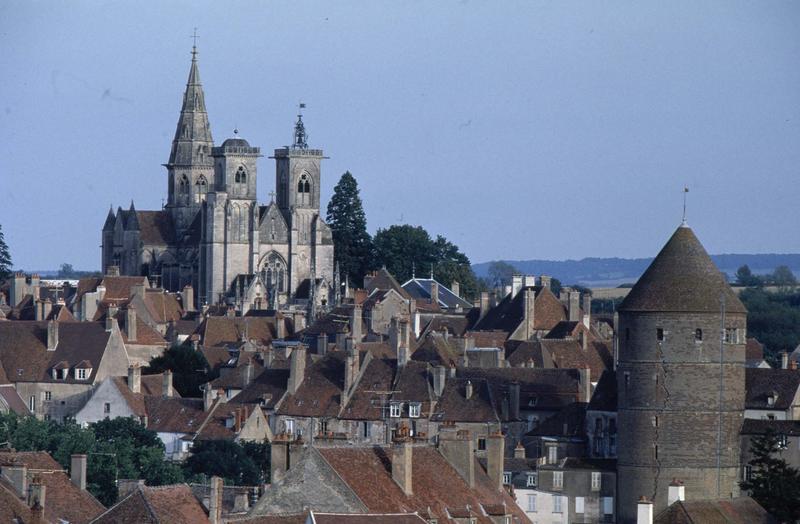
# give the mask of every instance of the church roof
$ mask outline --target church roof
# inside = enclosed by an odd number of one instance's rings
[[[170,155],[168,165],[198,165],[211,166],[210,149],[213,143],[204,100],[204,94],[199,75],[195,48],[193,48],[191,66],[183,98],[181,113],[178,121]]]
[[[167,245],[175,242],[175,230],[172,218],[168,212],[164,210],[158,211],[136,211],[135,215],[138,222],[140,233],[140,240],[146,245]]]
[[[721,308],[720,298],[724,296],[726,311],[730,313],[746,313],[746,309],[713,262],[689,226],[682,225],[675,232],[644,273],[619,307],[619,311],[688,312],[701,312],[706,313],[719,312]]]

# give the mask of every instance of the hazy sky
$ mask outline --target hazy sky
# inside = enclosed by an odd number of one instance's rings
[[[275,183],[271,150],[289,143],[298,101],[305,102],[310,146],[323,148],[331,158],[323,164],[323,211],[341,173],[349,169],[359,181],[370,231],[397,223],[412,223],[456,242],[474,263],[499,258],[580,258],[586,256],[653,256],[680,222],[682,187],[689,185],[689,222],[711,253],[799,252],[800,244],[800,2],[511,2],[466,0],[459,2],[38,2],[2,0],[0,8],[0,221],[17,268],[56,268],[64,260],[84,269],[100,267],[100,231],[110,204],[157,210],[167,192],[165,168],[189,68],[192,29],[198,27],[199,63],[214,140],[219,145],[237,125],[242,136],[268,153],[259,161],[259,199],[265,202]]]

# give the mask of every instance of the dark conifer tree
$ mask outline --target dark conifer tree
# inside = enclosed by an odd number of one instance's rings
[[[13,276],[11,255],[8,247],[5,241],[1,224],[0,227],[0,283]]]
[[[335,258],[340,270],[342,281],[347,275],[351,284],[360,286],[367,271],[372,268],[373,253],[372,240],[366,229],[366,219],[356,180],[349,171],[344,173],[334,189],[333,195],[328,205],[326,220],[332,231],[335,253]]]
[[[750,496],[780,522],[798,522],[800,518],[800,471],[788,465],[786,461],[779,455],[787,446],[786,438],[769,431],[765,434],[754,438],[751,443],[750,451],[753,457],[748,463],[751,469],[749,478],[741,483],[741,488],[749,492]]]

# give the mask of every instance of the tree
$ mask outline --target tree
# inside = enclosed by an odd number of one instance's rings
[[[750,492],[750,496],[756,500],[762,507],[780,522],[797,522],[800,518],[800,471],[788,465],[782,457],[775,457],[783,450],[783,438],[768,430],[767,434],[752,438],[750,451],[754,458],[748,462],[751,468],[750,478],[740,483],[742,489]]]
[[[166,350],[163,355],[152,359],[149,365],[145,370],[145,374],[158,374],[170,369],[173,373],[173,387],[184,397],[201,397],[200,387],[215,378],[206,359],[201,352],[195,350],[191,347],[186,345],[175,345]]]
[[[797,279],[789,267],[784,265],[776,267],[771,276],[772,283],[777,286],[788,287],[796,286],[798,283]]]
[[[346,275],[353,284],[360,285],[366,272],[372,268],[372,240],[366,229],[366,219],[356,180],[349,171],[344,173],[335,187],[333,195],[327,207],[326,221],[331,228],[334,245],[335,257],[343,279]]]
[[[753,274],[748,265],[744,265],[739,267],[736,273],[736,281],[738,285],[750,287],[755,286],[759,286],[763,284],[763,282],[761,278]]]
[[[192,448],[192,455],[185,461],[184,469],[187,477],[192,476],[218,476],[232,484],[239,485],[256,485],[265,481],[264,473],[241,445],[232,441],[223,440],[197,441]]]
[[[489,265],[488,269],[489,281],[490,285],[495,288],[499,287],[501,288],[507,285],[511,285],[513,275],[520,273],[513,265],[504,261],[492,261]]]
[[[738,296],[748,310],[747,325],[747,331],[748,335],[756,338],[766,346],[766,359],[775,365],[780,362],[779,353],[783,351],[791,351],[800,344],[800,292],[784,290],[773,292],[768,291],[761,287],[744,289]]]
[[[13,276],[12,267],[12,260],[8,246],[5,241],[1,224],[0,227],[0,282],[7,280]]]

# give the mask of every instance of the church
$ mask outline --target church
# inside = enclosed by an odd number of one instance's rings
[[[233,305],[243,313],[250,309],[277,309],[303,304],[325,305],[334,286],[334,250],[331,231],[320,215],[321,164],[324,151],[308,147],[302,114],[298,115],[292,145],[274,150],[276,185],[269,204],[263,205],[257,201],[257,161],[262,155],[259,147],[252,146],[234,130],[234,136],[214,146],[198,69],[196,46],[192,48],[191,66],[167,167],[168,199],[160,211],[138,211],[132,201],[129,209],[110,209],[102,231],[102,266],[104,273],[148,276],[153,284],[178,292],[189,284],[195,291],[197,306],[217,304]]]

